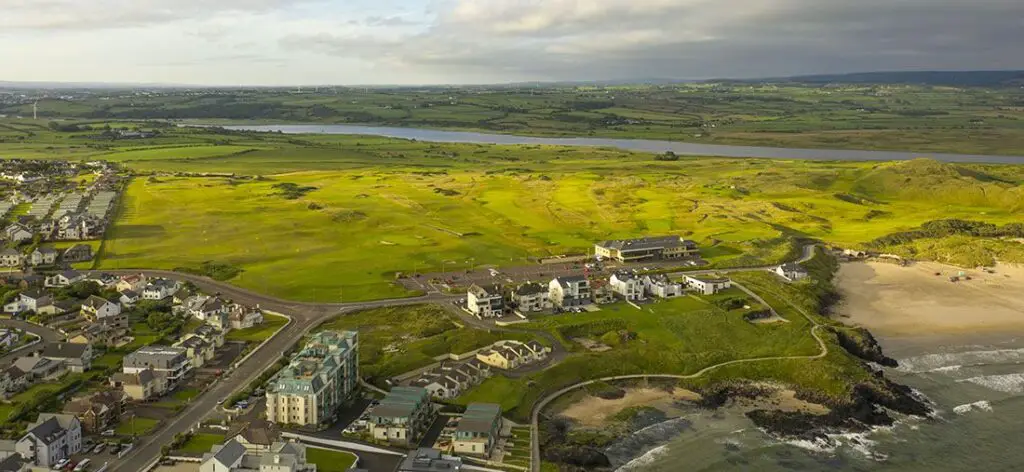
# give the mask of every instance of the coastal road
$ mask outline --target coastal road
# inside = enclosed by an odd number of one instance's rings
[[[21,357],[29,355],[42,349],[45,344],[53,342],[63,341],[65,338],[62,334],[50,328],[20,320],[4,319],[0,321],[0,326],[8,328],[19,329],[34,334],[40,338],[41,342],[35,344],[29,347],[23,347],[7,353],[0,357],[0,365],[6,365]]]

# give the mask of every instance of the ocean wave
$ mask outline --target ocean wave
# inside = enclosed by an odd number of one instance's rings
[[[953,408],[953,412],[959,415],[962,415],[975,410],[986,411],[993,411],[992,407],[988,401],[983,400],[975,402],[961,405],[959,405]]]
[[[642,470],[646,469],[651,464],[658,459],[667,454],[668,445],[663,445],[655,448],[619,467],[614,472],[628,472]]]
[[[1007,393],[1024,393],[1024,373],[1013,373],[1000,375],[980,376],[957,381],[960,382],[969,382],[997,391]]]
[[[618,440],[603,450],[613,464],[618,463],[625,465],[646,454],[651,450],[659,448],[669,441],[692,427],[692,422],[685,418],[675,418],[646,427]]]
[[[1011,364],[1024,362],[1024,349],[995,349],[991,350],[979,350],[954,353],[939,353],[922,355],[898,360],[897,371],[908,373],[925,373],[932,372],[947,373],[956,372],[965,366],[978,366],[996,364]]]

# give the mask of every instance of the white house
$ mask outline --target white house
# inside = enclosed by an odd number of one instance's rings
[[[30,264],[34,266],[45,265],[51,265],[55,263],[59,253],[55,248],[47,246],[37,247],[31,254],[29,258]]]
[[[30,240],[34,237],[34,233],[27,227],[19,223],[15,223],[5,229],[5,234],[7,239],[19,243],[25,241]]]
[[[591,304],[591,288],[588,280],[583,276],[566,276],[553,279],[549,284],[549,297],[551,302],[554,306],[566,308]]]
[[[683,288],[681,284],[671,281],[667,276],[662,275],[658,276],[645,276],[643,280],[646,292],[650,295],[661,298],[670,298],[682,295]]]
[[[85,316],[87,320],[94,322],[104,319],[114,317],[121,313],[121,308],[118,303],[114,303],[100,297],[93,295],[88,298],[81,306],[81,313]]]
[[[142,293],[142,298],[148,300],[162,300],[167,298],[174,294],[180,287],[180,285],[177,281],[166,279],[155,279],[146,285]]]
[[[7,267],[17,267],[21,266],[24,258],[20,252],[14,249],[8,248],[0,252],[0,265]]]
[[[633,273],[620,271],[613,274],[609,281],[609,285],[614,292],[620,295],[627,300],[631,301],[635,301],[644,299],[644,286],[643,281]]]
[[[51,276],[47,276],[44,281],[44,286],[52,288],[69,286],[86,279],[86,275],[74,270],[66,270]]]
[[[32,461],[37,466],[47,468],[52,466],[61,460],[70,458],[74,454],[81,452],[82,440],[82,431],[81,424],[77,418],[72,415],[41,413],[35,423],[29,427],[27,433],[15,445],[16,452],[25,459]]]
[[[264,319],[263,314],[259,307],[251,308],[237,304],[233,304],[230,308],[230,313],[228,317],[231,329],[247,329],[263,323]]]
[[[119,292],[119,301],[124,307],[129,308],[133,306],[140,300],[140,296],[137,292],[130,290],[123,290]]]
[[[56,312],[56,308],[53,303],[53,299],[51,295],[38,289],[30,289],[20,293],[16,299],[3,306],[6,313],[18,314],[27,311],[31,311],[44,314],[51,314]]]
[[[731,287],[731,280],[727,278],[696,277],[687,275],[683,277],[687,287],[705,295],[711,295]]]
[[[468,289],[467,300],[467,308],[475,315],[482,318],[499,317],[503,315],[505,306],[504,297],[499,286],[495,285],[481,286],[474,284]]]
[[[803,279],[809,275],[807,270],[798,264],[792,263],[788,263],[779,266],[774,269],[775,273],[789,281],[795,281]]]

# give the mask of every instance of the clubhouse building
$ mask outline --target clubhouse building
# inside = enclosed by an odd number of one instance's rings
[[[646,260],[677,259],[689,257],[695,257],[699,255],[697,243],[678,236],[657,236],[633,239],[603,241],[595,245],[595,256],[600,258],[611,259],[621,262],[634,262]]]

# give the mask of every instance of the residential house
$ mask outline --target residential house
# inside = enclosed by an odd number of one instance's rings
[[[44,283],[45,287],[53,288],[66,287],[85,280],[87,275],[75,270],[67,270],[58,273],[51,276],[47,276]]]
[[[168,279],[154,279],[146,285],[142,292],[142,298],[148,300],[163,300],[172,296],[180,287],[179,282]]]
[[[4,306],[4,311],[8,313],[17,314],[28,311],[32,311],[36,313],[49,314],[56,313],[57,309],[54,305],[52,295],[39,289],[29,289],[21,292],[15,300],[9,303]]]
[[[99,323],[90,323],[83,327],[81,331],[69,338],[68,342],[79,344],[90,344],[94,346],[118,346],[128,334],[130,330],[128,328],[118,324],[109,324],[101,322]],[[128,318],[123,313],[120,317]]]
[[[191,374],[193,367],[184,348],[155,345],[151,345],[140,348],[134,352],[125,356],[122,361],[123,365],[122,372],[128,374],[135,374],[151,368],[155,375],[163,378],[167,390],[172,390],[187,377]]]
[[[0,461],[0,472],[31,472],[30,462],[26,460],[16,453],[12,455],[9,455]]]
[[[193,332],[194,334],[199,336],[212,344],[214,348],[218,348],[224,345],[225,339],[223,331],[209,324],[204,324],[197,327]]]
[[[430,394],[426,389],[417,387],[394,387],[385,397],[370,413],[370,433],[376,439],[386,441],[395,445],[410,446],[416,443],[428,429],[437,415],[430,403]]]
[[[41,413],[33,424],[28,427],[27,432],[16,444],[16,450],[24,459],[31,460],[36,466],[49,467],[64,459],[68,459],[73,455],[81,452],[82,444],[82,431],[81,424],[75,416],[62,414]]]
[[[7,267],[19,267],[22,265],[24,258],[20,251],[14,249],[8,248],[0,251],[0,266]]]
[[[19,243],[33,239],[34,233],[32,230],[23,224],[19,223],[14,223],[6,228],[4,232],[7,239],[14,242]]]
[[[511,340],[504,340],[496,343],[490,348],[479,351],[476,355],[476,359],[483,363],[496,368],[506,370],[510,370],[545,360],[550,349],[545,347],[534,341],[527,343]]]
[[[711,295],[731,287],[731,280],[727,278],[701,277],[685,275],[684,280],[687,287],[705,295]]]
[[[58,377],[66,372],[66,367],[63,362],[55,361],[44,357],[36,356],[25,356],[17,359],[13,365],[28,375],[30,380],[37,379],[50,379]]]
[[[44,358],[63,363],[69,371],[80,373],[90,370],[92,357],[92,350],[91,345],[85,344],[58,342],[53,342],[45,345],[40,355]]]
[[[539,312],[551,309],[552,305],[549,294],[549,289],[543,285],[535,283],[528,283],[520,286],[514,290],[512,298],[513,303],[517,311],[521,313]]]
[[[552,304],[556,307],[565,308],[576,307],[591,304],[591,291],[590,284],[587,278],[583,276],[566,276],[553,279],[549,284],[549,297]]]
[[[96,273],[87,274],[87,281],[91,281],[97,283],[101,287],[105,289],[112,289],[122,279],[119,277],[109,273],[101,272]]]
[[[61,256],[61,260],[66,263],[88,262],[93,259],[92,246],[85,244],[77,244],[65,250]]]
[[[693,241],[684,239],[679,236],[661,236],[657,237],[646,237],[634,239],[604,241],[595,245],[595,257],[612,259],[622,262],[633,262],[652,259],[677,259],[687,257],[695,257],[699,255],[698,245]]]
[[[128,396],[124,391],[100,391],[90,396],[77,398],[67,403],[64,407],[63,413],[76,416],[82,424],[83,429],[87,433],[97,434],[117,424]]]
[[[490,285],[482,286],[474,284],[468,289],[467,300],[467,308],[471,313],[480,318],[486,318],[499,317],[503,316],[505,307],[504,296],[500,286],[496,285]]]
[[[184,302],[188,315],[199,319],[205,321],[209,318],[226,314],[228,310],[228,304],[219,297],[213,297],[205,295],[194,295]]]
[[[618,294],[612,289],[608,283],[603,284],[596,284],[592,289],[592,299],[594,303],[599,305],[616,303]]]
[[[441,400],[446,400],[458,397],[462,392],[460,385],[455,381],[440,375],[429,373],[422,376],[410,383],[411,386],[422,388],[428,391],[431,397]]]
[[[160,397],[168,391],[166,382],[164,377],[156,375],[152,369],[144,369],[134,373],[117,373],[112,376],[110,382],[111,387],[120,389],[133,400],[140,401],[144,401]]]
[[[418,448],[417,450],[408,454],[398,468],[397,472],[459,472],[462,468],[462,459],[456,456],[443,455],[440,450],[428,448]]]
[[[356,391],[359,377],[358,333],[351,331],[323,331],[312,335],[302,350],[294,355],[288,364],[269,380],[266,390],[266,414],[269,421],[279,423],[303,425],[316,425],[329,420],[340,405]]]
[[[30,375],[21,370],[16,365],[12,365],[0,371],[0,393],[13,393],[22,391],[29,385],[30,379]]]
[[[682,284],[671,281],[666,275],[650,275],[643,278],[643,283],[645,287],[645,291],[650,295],[661,298],[671,298],[681,296],[683,289]]]
[[[52,265],[56,263],[58,252],[55,248],[48,246],[42,246],[37,248],[30,254],[29,261],[32,266],[48,265]]]
[[[306,446],[300,443],[292,442],[275,442],[265,451],[247,449],[245,445],[234,439],[230,439],[222,445],[214,445],[210,453],[204,454],[199,468],[199,472],[317,472],[317,464],[307,463]]]
[[[130,308],[134,306],[141,298],[140,294],[132,290],[122,290],[118,292],[120,296],[118,300],[121,305],[126,308]]]
[[[259,306],[252,308],[237,304],[233,304],[230,309],[228,319],[231,329],[245,329],[253,327],[263,323],[264,319],[262,311]]]
[[[88,321],[93,322],[116,317],[121,314],[121,306],[117,303],[112,302],[92,294],[81,306],[81,313]]]
[[[453,440],[453,452],[461,454],[467,454],[488,458],[501,435],[502,425],[501,408],[498,404],[482,403],[469,403],[456,428]]]
[[[644,299],[644,285],[642,279],[634,273],[624,271],[620,271],[613,274],[609,280],[609,285],[613,291],[628,301],[636,301]]]
[[[260,418],[242,422],[225,436],[228,438],[233,439],[241,444],[250,452],[258,452],[270,450],[279,434],[278,429],[275,424]]]
[[[128,290],[141,294],[141,293],[148,283],[148,278],[142,273],[138,274],[123,276],[119,282],[114,287],[120,292]]]
[[[173,344],[174,346],[186,349],[187,354],[194,368],[200,368],[208,362],[213,360],[215,356],[215,349],[212,343],[207,341],[198,335],[193,334],[186,337]]]
[[[806,278],[809,274],[806,269],[798,264],[792,263],[788,263],[779,266],[774,269],[775,273],[789,281],[797,281]]]

